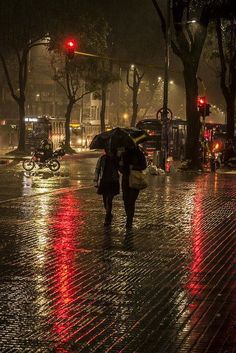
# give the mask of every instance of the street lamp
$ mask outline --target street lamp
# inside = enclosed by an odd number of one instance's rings
[[[179,22],[174,22],[174,25],[181,25],[182,26],[188,24],[194,24],[198,22],[196,19],[191,19],[191,20]]]
[[[124,123],[125,127],[127,124],[127,122],[129,117],[128,113],[124,113],[123,115]]]

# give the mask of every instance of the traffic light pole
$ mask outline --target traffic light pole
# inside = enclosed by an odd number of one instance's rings
[[[206,103],[204,104],[203,117],[202,115],[203,121],[203,125],[202,123],[203,127],[203,162],[205,165],[206,159],[206,146],[205,131],[205,127],[206,111]]]

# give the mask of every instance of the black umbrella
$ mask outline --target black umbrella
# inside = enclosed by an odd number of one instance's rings
[[[113,129],[99,134],[94,137],[90,145],[90,149],[102,149],[107,148],[107,147],[112,149],[114,148],[129,147],[133,147],[135,146],[135,142],[130,135],[123,129],[118,127]]]
[[[148,140],[149,138],[149,136],[147,132],[141,129],[136,128],[132,127],[134,128],[130,127],[132,128],[122,128],[126,133],[132,137],[133,141],[137,144],[141,143]]]

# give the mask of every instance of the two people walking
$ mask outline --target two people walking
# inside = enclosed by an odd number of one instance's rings
[[[126,229],[131,229],[132,228],[135,209],[135,203],[139,194],[139,190],[130,186],[129,182],[129,178],[131,170],[143,171],[147,166],[145,156],[139,147],[136,146],[131,148],[126,148],[121,154],[119,158],[117,155],[117,150],[113,150],[105,149],[105,154],[101,156],[98,160],[95,171],[95,176],[94,180],[98,189],[97,188],[97,193],[103,195],[103,202],[106,213],[104,224],[104,226],[110,225],[112,221],[112,202],[115,195],[119,194],[120,190],[119,177],[119,171],[122,175],[122,189],[124,205],[126,216]]]

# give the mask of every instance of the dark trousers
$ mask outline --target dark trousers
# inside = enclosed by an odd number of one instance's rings
[[[131,188],[128,186],[128,182],[127,181],[123,181],[122,184],[123,198],[125,210],[127,218],[127,225],[131,226],[132,225],[135,209],[135,203],[137,199],[139,194],[139,190]]]
[[[104,207],[106,211],[106,215],[109,216],[111,216],[112,210],[112,203],[114,196],[114,194],[106,193],[102,195],[103,197],[103,201]]]

